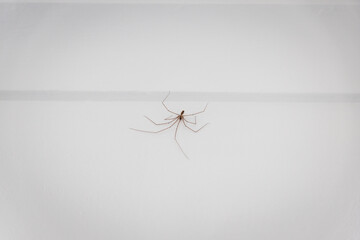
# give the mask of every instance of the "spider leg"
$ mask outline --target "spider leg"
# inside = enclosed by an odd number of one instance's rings
[[[175,119],[175,118],[172,120],[168,122],[161,123],[157,123],[150,119],[149,117],[145,116],[144,117],[146,118],[154,124],[157,125],[164,125],[172,123]]]
[[[182,116],[191,116],[199,114],[205,112],[206,109],[208,105],[208,102],[205,107],[202,111],[195,113],[184,115]]]
[[[190,122],[192,121],[186,120],[184,117],[184,121],[188,123],[196,125],[197,124],[196,121],[196,116],[194,116],[195,122]]]
[[[185,121],[184,123],[183,121],[184,126],[191,130],[191,131],[195,132],[195,133],[199,131],[207,125],[210,123],[207,123],[197,130],[195,130],[186,125]]]
[[[174,137],[177,144],[184,155],[188,160],[189,158],[185,153],[177,140],[177,133],[179,125],[181,121],[180,119],[179,121],[176,128],[175,132],[175,136]]]
[[[172,115],[168,117],[163,120],[171,120],[176,118],[180,115],[175,116],[175,117]]]
[[[166,103],[164,103],[167,98],[170,94],[170,90],[167,95],[162,102],[162,104],[168,112],[172,113],[173,114],[178,115],[178,114],[168,109],[168,107],[164,104]]]
[[[132,130],[139,131],[139,132],[152,133],[158,133],[166,130],[172,127],[172,125],[173,127],[175,123],[179,121],[177,119],[175,122],[174,120],[174,124],[173,122],[169,127],[167,127],[158,131],[150,131],[142,130],[133,128],[129,128]]]

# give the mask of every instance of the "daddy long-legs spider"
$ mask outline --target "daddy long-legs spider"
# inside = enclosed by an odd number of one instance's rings
[[[196,115],[203,113],[206,109],[208,104],[207,103],[203,110],[195,113],[185,114],[185,110],[182,110],[180,114],[176,113],[177,112],[172,111],[166,106],[165,101],[168,97],[170,95],[170,91],[164,99],[163,98],[162,104],[168,112],[172,114],[172,115],[164,119],[166,122],[157,123],[148,117],[144,116],[146,118],[150,121],[155,125],[159,126],[164,125],[170,125],[165,128],[161,129],[157,131],[150,131],[132,128],[129,129],[133,130],[148,133],[159,133],[169,129],[176,125],[176,128],[174,138],[177,144],[182,152],[185,156],[187,159],[188,157],[183,150],[181,146],[177,140],[177,134],[179,127],[180,123],[183,123],[184,126],[192,131],[196,133],[205,127],[208,123],[207,123],[198,129],[196,130],[190,127],[188,124],[192,124],[195,125],[197,124],[196,119]],[[190,116],[194,116],[194,122],[190,121],[190,120],[186,118]]]

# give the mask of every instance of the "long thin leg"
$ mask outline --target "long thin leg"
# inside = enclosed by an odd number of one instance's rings
[[[168,117],[163,120],[170,120],[175,119],[180,115],[176,115],[175,117],[172,115]]]
[[[179,121],[177,120],[175,121],[174,122],[174,123],[170,125],[170,126],[158,131],[149,131],[137,129],[131,128],[129,129],[141,132],[150,133],[158,133],[166,130],[172,127],[172,125],[173,127],[175,123]]]
[[[153,121],[153,120],[146,116],[143,116],[146,118],[154,124],[157,125],[164,125],[172,123],[175,119],[172,120],[168,122],[161,123],[157,123]]]
[[[188,123],[196,125],[197,124],[196,121],[196,116],[194,117],[195,121],[196,122],[192,122],[184,118],[184,121]]]
[[[205,112],[206,109],[208,105],[208,102],[205,107],[202,111],[195,113],[184,115],[182,116],[191,116],[199,114]]]
[[[169,92],[162,102],[162,104],[166,109],[167,111],[173,114],[179,115],[178,114],[168,109],[168,107],[164,104],[166,103],[164,103],[167,98],[170,94],[170,90]]]
[[[177,140],[177,133],[179,125],[181,121],[180,119],[179,121],[176,128],[175,132],[175,136],[174,137],[177,144],[184,155],[188,160],[189,158],[185,153]]]
[[[199,131],[207,125],[210,123],[207,123],[197,130],[195,130],[186,125],[185,121],[184,123],[183,121],[184,126],[191,130],[191,131],[195,132],[195,133]]]
[[[165,119],[166,120],[173,120],[179,118],[177,115],[176,117]]]

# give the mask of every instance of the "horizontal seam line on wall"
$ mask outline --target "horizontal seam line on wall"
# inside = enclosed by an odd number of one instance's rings
[[[173,91],[170,95],[167,101],[190,101],[233,102],[360,102],[360,93],[268,93],[222,92],[185,92]],[[150,91],[146,92],[136,91],[0,91],[0,100],[5,101],[160,101],[166,96],[167,92],[163,91]]]

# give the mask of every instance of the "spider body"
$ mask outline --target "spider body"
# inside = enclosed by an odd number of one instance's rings
[[[149,131],[131,128],[130,129],[137,131],[149,133],[159,133],[166,130],[171,128],[172,127],[176,124],[175,136],[174,137],[175,140],[180,149],[185,156],[187,158],[188,158],[177,140],[177,133],[179,126],[180,123],[182,122],[185,127],[196,133],[206,126],[209,123],[207,123],[200,128],[196,130],[193,129],[186,124],[187,123],[191,124],[196,125],[196,115],[205,112],[206,109],[208,104],[207,103],[205,107],[202,111],[190,114],[184,114],[185,112],[183,109],[180,114],[175,113],[175,112],[170,110],[164,103],[168,96],[170,95],[170,91],[162,102],[162,104],[165,108],[166,110],[172,114],[175,114],[175,117],[171,116],[164,119],[164,120],[168,120],[168,122],[158,123],[155,122],[146,116],[143,116],[146,118],[154,124],[157,125],[166,125],[171,124],[171,125],[165,128],[158,131]],[[194,116],[195,121],[193,122],[185,118],[189,116]]]
[[[184,110],[182,110],[181,114],[178,116],[180,120],[184,119],[183,113],[184,115]]]

